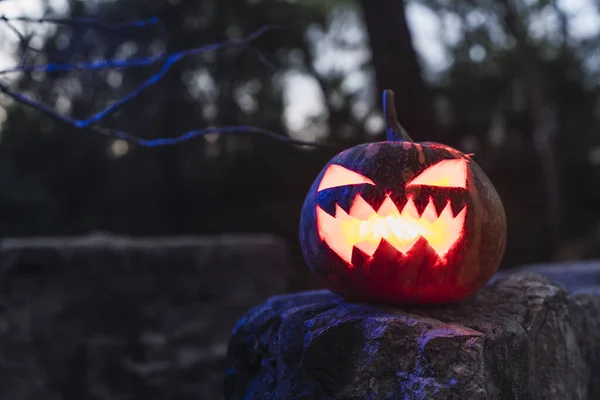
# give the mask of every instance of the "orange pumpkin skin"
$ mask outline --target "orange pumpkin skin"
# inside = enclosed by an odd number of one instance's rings
[[[468,155],[443,144],[393,140],[383,142],[364,144],[348,149],[334,156],[317,177],[309,191],[303,206],[300,223],[300,239],[303,255],[312,272],[333,292],[352,300],[390,304],[413,303],[417,304],[454,302],[469,296],[487,283],[497,270],[505,250],[506,240],[506,219],[503,205],[493,185],[479,166]]]

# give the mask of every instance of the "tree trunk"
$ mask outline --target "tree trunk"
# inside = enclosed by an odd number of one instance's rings
[[[543,175],[542,180],[544,186],[546,202],[545,217],[549,236],[548,248],[556,249],[561,241],[562,211],[561,189],[559,167],[559,160],[555,151],[554,141],[559,132],[560,128],[556,113],[547,93],[542,74],[538,65],[539,61],[535,56],[536,52],[528,43],[527,33],[521,22],[513,4],[508,0],[499,1],[505,7],[504,22],[508,32],[514,36],[516,43],[516,49],[522,77],[528,98],[533,125],[533,143],[539,159]]]
[[[400,122],[411,136],[418,140],[438,141],[438,135],[432,101],[432,97],[421,75],[421,71],[417,56],[412,44],[411,35],[406,18],[404,0],[361,0],[360,3],[369,36],[372,53],[372,60],[375,70],[377,87],[380,94],[384,89],[392,89],[396,94],[397,113]]]

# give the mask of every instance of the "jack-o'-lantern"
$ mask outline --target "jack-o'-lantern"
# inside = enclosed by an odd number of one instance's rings
[[[493,185],[471,156],[445,145],[431,142],[414,143],[397,122],[392,93],[387,90],[384,95],[384,107],[387,123],[387,141],[362,144],[348,149],[334,156],[317,177],[304,202],[300,224],[301,249],[311,270],[329,289],[349,299],[385,303],[439,303],[457,301],[470,295],[486,284],[496,271],[504,253],[506,240],[506,220],[503,205]]]

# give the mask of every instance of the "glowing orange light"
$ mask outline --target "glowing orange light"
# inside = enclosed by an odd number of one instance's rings
[[[423,185],[441,187],[447,187],[466,188],[467,174],[467,160],[460,158],[462,159],[452,159],[444,160],[428,168],[410,182],[407,186],[418,185]]]
[[[335,187],[350,185],[367,184],[374,185],[374,182],[367,177],[336,164],[332,164],[327,169],[321,181],[317,191],[319,191]]]
[[[347,263],[352,265],[352,251],[355,246],[369,256],[374,254],[383,238],[399,251],[406,254],[410,250],[420,237],[423,237],[442,259],[462,235],[466,212],[466,206],[454,217],[449,201],[439,216],[431,199],[423,212],[420,216],[411,197],[401,212],[388,196],[377,212],[358,194],[347,214],[341,207],[336,205],[336,214],[332,216],[317,206],[317,221],[318,231],[321,239]]]

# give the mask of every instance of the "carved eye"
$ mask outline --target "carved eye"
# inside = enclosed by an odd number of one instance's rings
[[[358,173],[336,164],[332,164],[327,169],[318,187],[317,192],[330,188],[351,185],[366,184],[375,185],[373,181]]]
[[[423,185],[439,187],[445,187],[466,188],[467,172],[467,161],[464,159],[447,159],[449,160],[444,160],[428,168],[410,182],[407,187],[415,185]]]

